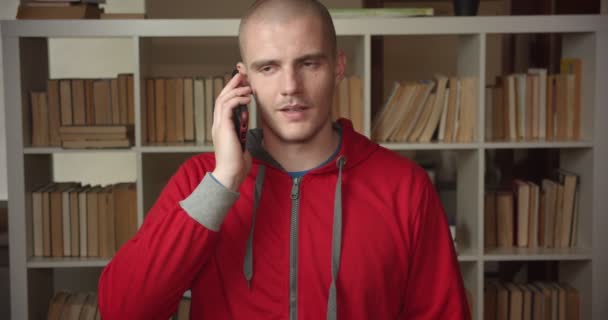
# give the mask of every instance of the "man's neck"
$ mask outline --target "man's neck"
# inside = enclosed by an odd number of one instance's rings
[[[263,140],[264,149],[288,172],[293,172],[309,170],[316,167],[326,161],[335,151],[339,144],[340,136],[333,128],[330,122],[329,125],[324,126],[311,140],[300,144],[286,143],[269,134],[265,134]]]

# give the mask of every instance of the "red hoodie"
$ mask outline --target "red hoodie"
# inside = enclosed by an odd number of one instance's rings
[[[251,132],[247,144],[254,158],[251,171],[236,195],[225,189],[205,175],[215,168],[214,154],[200,154],[186,161],[172,177],[151,209],[136,236],[123,246],[104,270],[99,281],[99,308],[103,319],[168,319],[176,310],[183,293],[191,288],[191,319],[333,319],[337,314],[337,319],[470,319],[458,262],[452,243],[445,214],[433,186],[424,171],[413,162],[372,142],[354,131],[349,120],[340,120],[335,127],[342,131],[342,142],[338,159],[311,171],[295,182],[261,147],[261,131]],[[335,290],[330,298],[332,279],[335,279]],[[206,220],[211,211],[222,213]]]

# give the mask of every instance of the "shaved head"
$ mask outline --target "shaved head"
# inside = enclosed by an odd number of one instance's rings
[[[326,7],[317,0],[256,0],[253,4],[247,11],[241,20],[239,27],[239,46],[242,60],[245,62],[245,38],[250,30],[250,26],[259,23],[282,23],[289,22],[289,20],[306,16],[316,18],[321,25],[324,34],[325,40],[330,48],[332,57],[336,55],[336,34],[332,19]]]

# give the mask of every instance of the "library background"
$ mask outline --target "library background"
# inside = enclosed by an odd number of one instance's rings
[[[473,13],[464,1],[324,0],[334,18],[339,44],[348,57],[347,76],[336,93],[331,116],[351,118],[355,129],[384,146],[416,161],[432,178],[448,217],[473,319],[605,319],[608,315],[608,233],[603,229],[608,226],[608,124],[608,1],[525,0],[481,0]],[[210,129],[213,102],[239,55],[236,39],[239,18],[251,1],[228,2],[139,0],[1,0],[0,5],[0,243],[0,319],[97,319],[96,295],[98,275],[119,247],[136,232],[164,185],[182,162],[199,152],[212,152]],[[173,319],[188,319],[190,299],[186,291]],[[257,127],[255,105],[251,105],[250,127]]]

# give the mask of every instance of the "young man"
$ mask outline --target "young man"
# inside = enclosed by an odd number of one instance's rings
[[[99,305],[103,319],[167,319],[175,310],[184,291],[192,289],[191,319],[470,319],[458,264],[441,204],[425,172],[413,162],[377,145],[353,130],[351,123],[344,119],[332,124],[330,113],[333,94],[344,75],[346,59],[337,49],[333,24],[325,7],[313,0],[268,0],[256,2],[241,22],[239,40],[243,61],[237,65],[239,73],[227,84],[217,99],[212,130],[215,153],[198,155],[186,161],[168,183],[135,237],[121,248],[102,274],[99,285]],[[242,152],[234,131],[231,112],[237,105],[250,102],[250,95],[255,96],[261,117],[261,129],[249,131],[246,152]]]

